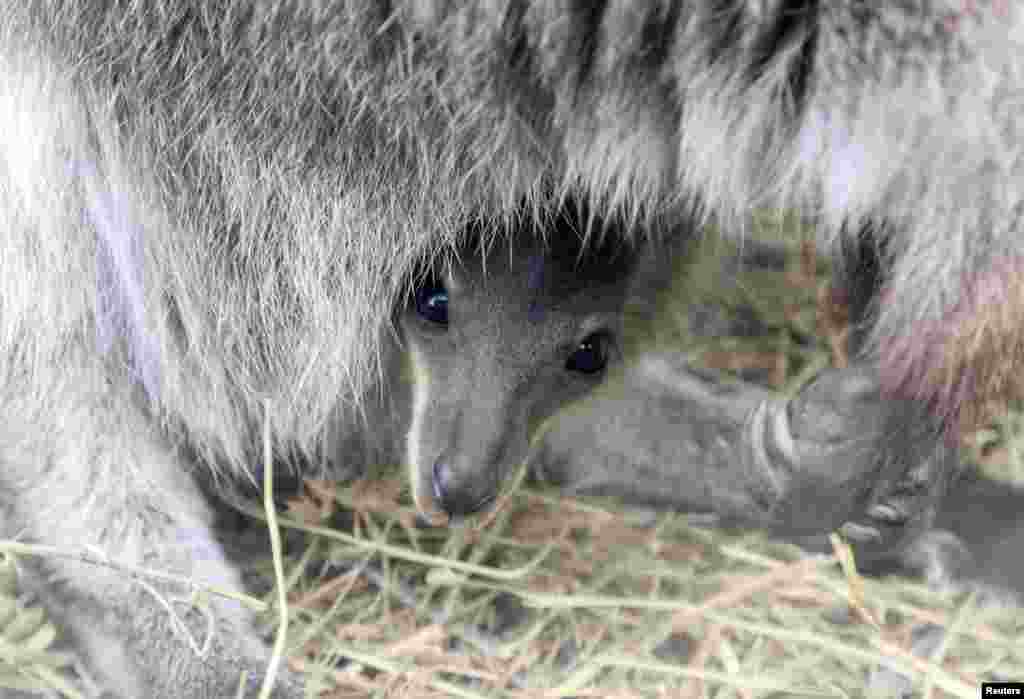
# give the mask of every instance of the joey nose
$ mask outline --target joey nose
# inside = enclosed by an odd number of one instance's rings
[[[470,483],[460,480],[448,461],[442,458],[435,462],[432,469],[432,488],[435,499],[442,509],[452,518],[466,517],[479,511],[486,507],[493,498],[493,493],[482,493]]]

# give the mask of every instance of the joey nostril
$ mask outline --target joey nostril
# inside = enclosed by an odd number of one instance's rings
[[[442,509],[452,518],[468,516],[482,509],[494,499],[491,495],[481,496],[473,491],[471,487],[459,487],[452,468],[445,461],[439,460],[434,463],[432,470],[432,488],[435,499]]]

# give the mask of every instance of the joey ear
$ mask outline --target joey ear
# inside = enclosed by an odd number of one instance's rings
[[[668,293],[673,287],[677,273],[684,269],[683,259],[692,254],[695,227],[688,223],[675,225],[662,231],[649,233],[637,244],[636,257],[627,292],[627,301],[630,314],[648,320],[653,319]]]

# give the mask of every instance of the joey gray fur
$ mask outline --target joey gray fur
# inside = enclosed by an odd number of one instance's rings
[[[519,231],[512,245],[500,243],[480,253],[475,233],[452,254],[444,256],[414,272],[413,292],[394,310],[395,332],[388,344],[390,359],[385,368],[384,391],[368,396],[359,414],[341,409],[330,425],[325,451],[342,478],[382,463],[406,463],[412,494],[420,512],[438,523],[482,510],[499,494],[503,479],[526,459],[530,438],[549,417],[601,384],[610,369],[622,363],[626,301],[632,299],[634,315],[655,307],[655,298],[669,283],[673,265],[666,246],[624,245],[610,237],[604,244],[585,244],[579,213],[568,206],[541,231]],[[691,235],[681,230],[681,243]],[[442,318],[431,314],[443,308]]]
[[[760,0],[576,3],[339,2],[4,0],[0,6],[0,485],[6,510],[3,534],[72,548],[94,546],[124,560],[237,587],[238,577],[209,536],[210,509],[198,492],[192,472],[251,477],[265,401],[277,450],[314,458],[331,445],[331,422],[374,401],[394,352],[389,320],[414,286],[415,268],[456,252],[469,225],[484,221],[480,251],[546,227],[565,200],[581,201],[595,225],[580,225],[591,239],[627,240],[688,214],[719,218],[733,231],[754,206],[794,206],[814,220],[847,266],[850,288],[864,291],[865,359],[876,363],[884,393],[920,399],[930,413],[917,415],[935,444],[919,455],[883,438],[865,463],[879,478],[866,501],[867,511],[897,507],[893,541],[902,540],[898,519],[927,518],[947,474],[931,453],[959,414],[1006,390],[1022,363],[1019,109],[1021,10],[1014,2],[875,2]],[[218,646],[201,662],[188,653],[148,595],[112,573],[51,561],[29,564],[98,670],[123,697],[222,697],[241,666],[258,668],[266,653],[237,610],[218,608]],[[474,496],[486,497],[464,458],[447,461]],[[897,415],[881,432],[899,434],[907,417]],[[275,696],[298,696],[291,677]],[[485,439],[469,448],[497,453]]]
[[[885,399],[875,376],[859,367],[824,372],[791,399],[755,386],[728,382],[689,366],[681,354],[657,353],[639,356],[594,397],[564,411],[549,426],[530,458],[533,474],[574,494],[610,495],[630,502],[715,515],[720,522],[761,527],[795,540],[840,529],[856,546],[859,561],[870,561],[900,553],[932,525],[934,510],[907,506],[916,497],[938,498],[949,484],[940,478],[921,485],[924,491],[904,492],[905,464],[886,455],[914,453],[914,468],[926,467],[942,474],[952,473],[953,451],[939,444],[915,402]],[[874,497],[882,482],[891,496],[881,502]],[[895,439],[888,428],[894,421],[906,427]]]
[[[626,295],[650,284],[629,285],[634,272],[645,282],[667,275],[668,264],[652,255],[606,245],[581,252],[567,235],[542,248],[522,239],[513,251],[497,245],[481,264],[472,254],[466,263],[448,263],[442,278],[449,309],[449,321],[441,327],[417,313],[404,312],[401,319],[403,346],[411,372],[411,412],[403,459],[408,465],[414,500],[422,512],[460,516],[479,511],[498,495],[503,478],[526,458],[531,433],[550,416],[603,381],[607,365],[620,359]]]

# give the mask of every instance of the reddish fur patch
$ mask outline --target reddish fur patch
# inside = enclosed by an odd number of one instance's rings
[[[944,20],[946,30],[950,33],[956,33],[960,28],[961,21],[968,19],[976,22],[981,18],[986,9],[978,6],[977,0],[962,0],[961,10],[950,14]],[[1010,16],[1010,8],[1007,0],[991,0],[986,10],[1000,20],[1008,20]]]
[[[927,400],[955,433],[977,428],[1010,399],[1024,397],[1024,261],[1020,257],[999,260],[967,282],[960,302],[943,321],[915,323],[879,350],[883,384],[893,395]],[[892,288],[883,291],[882,304],[887,303],[897,295]]]

